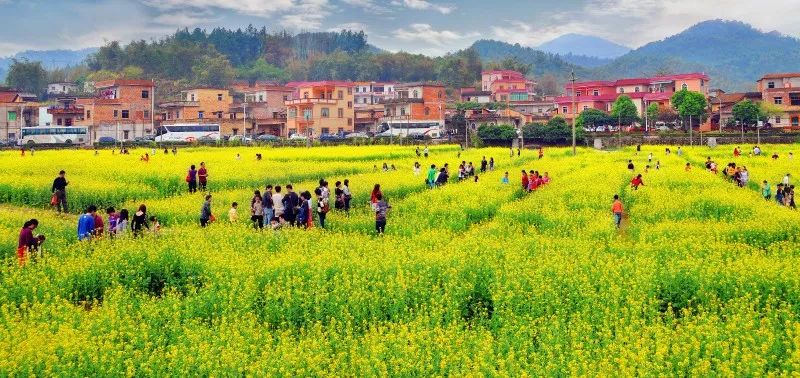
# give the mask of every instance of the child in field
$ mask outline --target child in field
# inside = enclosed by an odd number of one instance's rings
[[[160,233],[161,226],[156,216],[151,216],[149,219],[150,223],[152,227],[150,230],[154,235],[156,235]]]
[[[761,186],[761,193],[765,200],[770,200],[771,198],[771,189],[770,185],[767,180],[764,180]]]
[[[238,204],[237,202],[233,202],[231,207],[228,213],[229,222],[232,223],[237,223],[239,218],[238,215]]]
[[[614,200],[612,206],[612,212],[614,219],[615,224],[618,229],[621,225],[621,221],[623,214],[623,205],[619,198],[619,195],[614,195]]]
[[[391,207],[383,198],[382,193],[378,193],[377,197],[377,201],[375,205],[374,209],[376,216],[376,226],[375,226],[377,234],[383,236],[387,222],[387,212]]]
[[[691,164],[687,162],[685,166],[685,171],[687,172],[691,171]]]
[[[505,185],[508,185],[509,183],[509,174],[510,173],[506,172],[505,173],[502,179],[501,178],[501,183]]]
[[[639,174],[631,180],[631,186],[634,190],[638,190],[639,185],[640,186],[644,186],[641,174]]]
[[[113,235],[115,233],[117,225],[119,220],[119,216],[116,212],[114,208],[115,207],[110,207],[108,208],[107,208],[106,212],[108,216],[108,223],[109,227],[108,232]]]

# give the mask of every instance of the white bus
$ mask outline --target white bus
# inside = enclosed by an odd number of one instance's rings
[[[21,136],[18,141],[18,145],[23,146],[31,146],[41,144],[74,144],[78,145],[87,143],[89,139],[87,127],[73,126],[66,127],[62,126],[53,127],[51,126],[38,126],[34,127],[21,127]]]
[[[380,125],[377,136],[387,137],[391,136],[412,137],[422,137],[439,138],[442,134],[442,125],[437,122],[419,122],[391,121],[389,122],[385,122]]]
[[[164,125],[159,127],[154,138],[156,142],[190,142],[208,140],[219,141],[221,137],[219,124],[177,124],[173,125]]]

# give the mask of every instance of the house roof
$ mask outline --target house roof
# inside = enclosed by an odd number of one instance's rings
[[[462,96],[489,96],[493,93],[490,91],[480,91],[472,89],[473,90],[466,90],[462,92],[461,93]]]
[[[487,74],[500,74],[513,75],[517,75],[523,77],[525,76],[521,73],[517,71],[511,70],[484,70],[486,71],[482,71],[482,75]]]
[[[679,74],[659,76],[654,77],[649,80],[653,81],[667,81],[678,80],[699,79],[710,80],[709,76],[704,73],[687,73],[683,74]]]
[[[760,80],[769,79],[778,79],[787,78],[800,77],[800,72],[789,72],[787,73],[774,73],[766,74],[759,79],[760,82]]]
[[[354,86],[354,82],[344,81],[336,81],[329,80],[325,81],[304,81],[290,82],[286,84],[286,87],[296,88],[301,87],[326,86],[333,86],[350,87]]]
[[[652,79],[648,78],[625,78],[627,79],[622,79],[615,81],[615,85],[618,86],[634,85],[641,84],[648,85]]]
[[[439,87],[444,87],[444,85],[440,83],[436,82],[410,82],[408,83],[401,83],[396,85],[395,88],[403,88],[420,86]]]
[[[292,92],[294,88],[290,88],[285,86],[279,86],[275,85],[277,86],[266,86],[249,88],[245,90],[242,91],[242,93],[247,93],[247,94],[267,91],[286,92]]]
[[[19,96],[17,93],[13,92],[0,92],[0,103],[12,103],[17,102],[17,100]]]
[[[598,87],[611,87],[615,85],[615,81],[588,81],[584,82],[575,82],[575,88]],[[569,83],[564,86],[568,89],[572,88],[572,83]]]

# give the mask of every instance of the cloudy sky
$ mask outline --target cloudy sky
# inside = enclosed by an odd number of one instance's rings
[[[216,26],[241,27],[252,24],[273,30],[310,31],[347,29],[364,29],[373,45],[392,51],[400,50],[436,55],[468,46],[477,39],[488,38],[534,46],[565,33],[592,34],[633,48],[676,33],[700,21],[717,18],[741,20],[765,31],[774,30],[800,38],[800,24],[793,18],[780,15],[800,15],[800,0],[622,0],[422,0],[0,0],[0,56],[6,56],[25,49],[74,49],[99,46],[111,40],[155,39],[183,27],[212,28]]]

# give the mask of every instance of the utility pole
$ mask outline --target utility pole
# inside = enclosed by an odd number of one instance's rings
[[[692,116],[693,115],[689,114],[689,131],[690,141],[690,145],[693,145],[693,139]]]
[[[571,73],[571,77],[570,81],[572,82],[572,153],[574,157],[576,154],[576,95],[576,87],[575,89],[576,78],[573,70]]]

